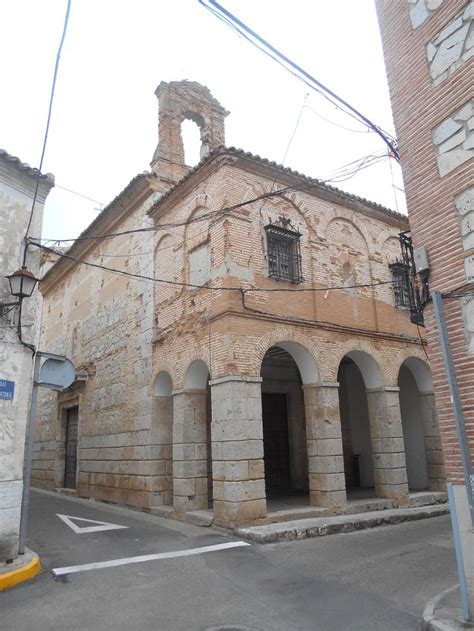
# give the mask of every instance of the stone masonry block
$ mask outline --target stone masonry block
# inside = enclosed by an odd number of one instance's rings
[[[265,476],[264,463],[264,459],[258,460],[248,460],[249,479],[263,479]]]
[[[263,459],[263,440],[244,440],[242,441],[229,441],[222,443],[223,447],[223,460],[240,460]]]
[[[249,420],[241,420],[237,421],[213,421],[211,430],[213,440],[220,441],[263,439],[263,426],[261,421]]]
[[[173,484],[173,489],[174,495],[179,496],[185,496],[187,497],[196,495],[196,487],[194,478],[187,479],[183,479],[175,478]]]
[[[249,470],[248,461],[238,461],[230,462],[226,461],[224,465],[224,469],[225,475],[224,477],[225,481],[241,481],[249,479]]]
[[[265,490],[265,481],[263,480],[251,480],[236,482],[224,481],[223,486],[223,494],[225,501],[234,502],[242,502],[250,500],[263,499],[266,497]]]

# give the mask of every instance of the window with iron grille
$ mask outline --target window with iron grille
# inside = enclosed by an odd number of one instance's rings
[[[299,283],[303,281],[301,260],[300,235],[301,233],[271,224],[265,227],[267,243],[267,248],[268,270],[269,276],[294,283]]]
[[[407,266],[401,262],[397,262],[390,265],[390,267],[392,274],[395,307],[410,308],[411,305],[410,300],[410,290]]]

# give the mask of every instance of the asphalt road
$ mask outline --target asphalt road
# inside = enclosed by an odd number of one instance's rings
[[[30,531],[28,545],[40,554],[43,570],[35,579],[0,595],[0,630],[5,631],[142,631],[203,631],[209,629],[284,631],[290,630],[353,631],[389,630],[408,631],[418,629],[424,605],[433,596],[457,582],[449,516],[364,531],[274,545],[237,547],[188,556],[189,550],[239,541],[212,530],[190,526],[107,505],[33,492],[31,500]],[[175,552],[181,555],[110,567],[61,574],[61,568],[139,556]],[[58,517],[57,514],[127,526],[121,529],[77,532]],[[76,530],[101,526],[92,522],[73,520]],[[59,576],[54,578],[52,569],[58,570]]]

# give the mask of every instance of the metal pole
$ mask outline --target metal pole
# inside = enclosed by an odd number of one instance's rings
[[[36,353],[35,358],[33,374],[33,382],[31,399],[28,422],[24,472],[20,526],[19,539],[19,554],[24,554],[29,504],[29,498],[33,451],[35,422],[37,403],[38,385],[41,357],[41,353]]]
[[[448,496],[450,508],[450,512],[456,559],[458,570],[461,600],[463,611],[464,620],[469,621],[469,603],[466,580],[460,532],[453,487],[452,483],[448,483],[447,486]]]
[[[435,290],[432,295],[434,310],[438,328],[441,348],[452,404],[457,433],[464,473],[465,483],[471,519],[471,523],[474,527],[474,477],[470,455],[468,438],[465,425],[463,412],[455,370],[454,364],[450,347],[448,333],[444,316],[444,311],[441,294]]]

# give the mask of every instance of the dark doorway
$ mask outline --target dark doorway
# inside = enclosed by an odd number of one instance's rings
[[[66,438],[65,461],[65,471],[64,488],[76,489],[77,450],[78,426],[78,406],[74,406],[66,410]]]
[[[290,479],[290,467],[287,409],[287,403],[286,394],[272,393],[262,393],[263,432],[266,491],[268,495],[281,493],[289,490],[291,486]]]
[[[346,487],[349,492],[355,489],[374,489],[374,480],[371,439],[366,389],[362,374],[356,364],[349,357],[344,357],[340,365],[338,373],[340,410]]]

